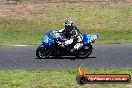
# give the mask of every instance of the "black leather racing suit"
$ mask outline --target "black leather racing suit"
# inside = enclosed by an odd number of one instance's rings
[[[64,46],[69,46],[67,45],[74,43],[72,42],[76,43],[72,50],[70,51],[73,52],[76,50],[80,49],[83,45],[83,37],[79,30],[78,30],[76,26],[74,26],[72,30],[69,32],[68,32],[64,29],[58,31],[62,32],[67,39],[64,44],[66,45]]]

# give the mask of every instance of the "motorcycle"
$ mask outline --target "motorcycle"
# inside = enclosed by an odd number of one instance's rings
[[[65,39],[64,36],[56,31],[57,30],[53,30],[49,31],[44,35],[42,39],[42,43],[40,44],[36,50],[36,54],[37,58],[42,59],[49,58],[49,56],[76,56],[78,58],[87,58],[92,52],[93,48],[91,44],[92,43],[94,43],[97,38],[98,40],[98,35],[87,34],[83,34],[83,46],[75,53],[74,54],[69,51],[73,48],[73,46],[76,44],[74,43],[70,45],[66,46],[65,46],[61,43],[65,41],[66,41],[66,37]]]

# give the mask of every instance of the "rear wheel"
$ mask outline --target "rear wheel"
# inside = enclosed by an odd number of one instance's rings
[[[44,59],[49,57],[52,53],[52,51],[51,50],[46,48],[42,48],[38,47],[36,51],[36,55],[38,59]]]
[[[77,58],[86,58],[91,54],[93,49],[91,44],[87,44],[89,45],[85,45],[78,51],[77,56]]]

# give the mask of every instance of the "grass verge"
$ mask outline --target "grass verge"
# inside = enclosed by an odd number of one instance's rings
[[[93,34],[96,33],[100,36],[96,43],[103,43],[109,44],[114,43],[118,44],[123,43],[132,43],[132,14],[132,6],[130,5],[123,5],[103,6],[93,6],[85,7],[69,6],[69,4],[63,4],[63,6],[62,7],[57,5],[58,6],[54,7],[54,4],[50,4],[50,6],[44,4],[36,3],[38,4],[33,3],[27,4],[15,3],[17,4],[0,4],[2,7],[0,14],[0,45],[6,45],[25,44],[30,45],[35,44],[39,44],[44,33],[49,30],[52,29],[58,29],[56,30],[63,28],[64,24],[64,21],[68,18],[73,20],[82,33],[89,33]]]
[[[13,70],[15,71],[11,70],[13,71],[0,71],[0,87],[3,88],[107,88],[130,88],[132,87],[132,83],[128,84],[87,84],[83,86],[81,86],[77,84],[75,79],[76,77],[76,70]],[[86,70],[88,74],[128,74],[132,75],[132,69],[95,69],[91,68]]]

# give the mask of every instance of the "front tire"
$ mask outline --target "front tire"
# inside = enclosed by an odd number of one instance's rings
[[[85,45],[79,50],[77,54],[77,58],[86,58],[91,54],[93,49],[91,44],[86,44],[88,45]]]
[[[47,58],[51,55],[52,51],[50,49],[38,47],[36,50],[36,53],[37,59],[43,59]]]

